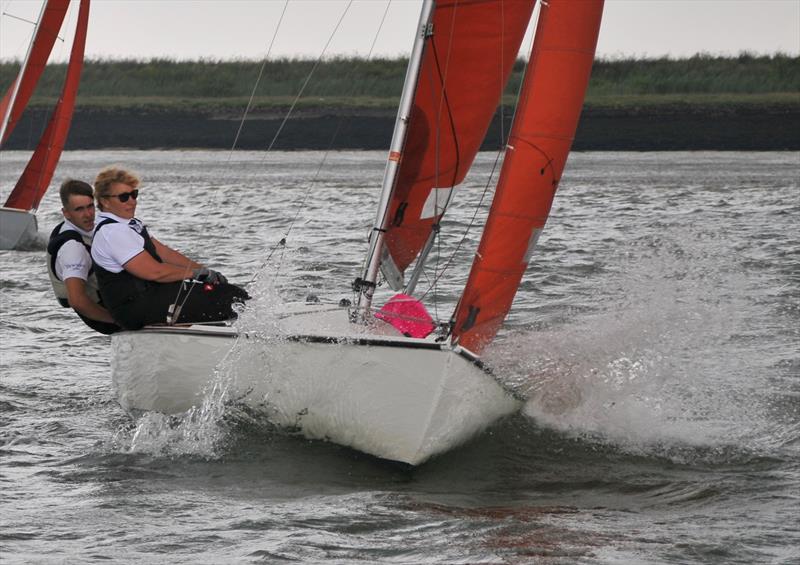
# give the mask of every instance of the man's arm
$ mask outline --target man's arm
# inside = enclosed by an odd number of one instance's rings
[[[152,241],[160,258],[165,262],[185,268],[187,273],[191,274],[191,270],[202,267],[202,265],[190,259],[179,252],[163,244],[155,238],[151,237],[151,241]]]
[[[76,311],[87,318],[98,321],[110,323],[115,323],[112,317],[106,309],[92,301],[85,292],[85,280],[75,277],[71,277],[64,280],[67,292],[69,305]]]

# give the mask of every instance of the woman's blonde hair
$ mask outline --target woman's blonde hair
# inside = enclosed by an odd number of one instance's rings
[[[103,209],[100,199],[110,194],[112,185],[119,183],[128,185],[135,189],[139,186],[140,180],[134,173],[114,166],[103,168],[99,173],[94,180],[94,188],[95,198],[100,209]]]

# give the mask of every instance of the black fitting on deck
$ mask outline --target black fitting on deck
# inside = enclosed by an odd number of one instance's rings
[[[376,282],[369,282],[359,277],[354,280],[352,284],[352,288],[354,292],[362,292],[366,288],[376,289]]]

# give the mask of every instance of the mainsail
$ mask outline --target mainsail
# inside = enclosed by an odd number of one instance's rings
[[[70,0],[48,0],[43,10],[27,55],[19,74],[6,93],[0,104],[0,145],[4,142],[13,130],[24,110],[43,72],[67,11]]]
[[[4,207],[30,210],[37,208],[52,178],[62,152],[70,127],[82,69],[89,14],[90,0],[81,0],[77,25],[66,76],[61,95],[47,127],[25,169],[7,200]]]
[[[402,286],[402,273],[415,259],[441,218],[453,188],[462,182],[476,155],[500,100],[533,10],[535,0],[516,0],[504,2],[493,0],[443,0],[437,2],[432,16],[402,154],[389,157],[400,162],[388,212],[384,252],[380,266],[389,283],[396,289]]]
[[[465,289],[454,316],[453,340],[477,354],[494,338],[508,312],[539,235],[544,227],[573,140],[590,74],[602,16],[603,0],[549,0],[542,3],[536,34],[498,184],[481,241]]]

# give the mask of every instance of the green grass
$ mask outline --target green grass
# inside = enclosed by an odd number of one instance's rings
[[[786,92],[800,93],[800,58],[783,55],[768,56],[755,56],[744,53],[737,57],[727,58],[698,55],[687,59],[675,60],[666,58],[654,59],[600,60],[595,62],[588,92],[594,95],[630,95],[691,93],[695,94],[708,93],[748,94]]]
[[[745,53],[737,57],[724,58],[701,55],[685,59],[637,59],[599,60],[595,62],[587,96],[587,106],[607,109],[642,108],[655,105],[695,104],[800,105],[800,58],[786,55],[754,56]],[[114,107],[187,110],[244,109],[258,76],[262,63],[251,61],[178,61],[156,59],[147,61],[88,60],[85,65],[78,102],[81,107],[109,108]],[[381,59],[371,60],[338,58],[325,61],[314,71],[298,104],[299,108],[326,106],[344,108],[387,110],[396,107],[407,64],[405,59]],[[254,110],[268,111],[289,106],[314,68],[315,61],[282,59],[268,62],[256,93]],[[48,66],[34,100],[34,104],[49,104],[58,96],[65,71],[65,64]],[[524,62],[518,61],[506,92],[505,103],[512,104],[522,78]],[[18,62],[0,62],[0,88],[7,88],[17,73]]]

